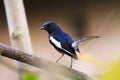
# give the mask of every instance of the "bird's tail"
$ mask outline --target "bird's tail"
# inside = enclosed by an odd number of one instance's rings
[[[80,49],[78,47],[79,43],[87,41],[98,38],[100,38],[100,36],[90,36],[88,37],[82,38],[79,40],[77,40],[72,43],[72,47],[76,50]],[[79,52],[79,51],[78,50],[78,52]]]
[[[78,44],[82,42],[88,41],[93,39],[100,38],[100,36],[88,36],[90,37],[81,38],[81,39],[76,41]]]

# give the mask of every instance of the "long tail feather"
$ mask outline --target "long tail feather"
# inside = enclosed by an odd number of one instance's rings
[[[72,47],[76,50],[80,48],[78,48],[79,43],[88,41],[93,39],[100,38],[100,36],[91,36],[83,38],[82,38],[79,40],[77,40],[72,43]]]
[[[83,38],[82,38],[79,40],[77,40],[78,45],[81,41],[82,42],[88,41],[93,39],[100,38],[100,36],[91,36]]]

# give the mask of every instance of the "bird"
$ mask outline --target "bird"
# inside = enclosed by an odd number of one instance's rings
[[[91,36],[83,38],[79,40],[73,40],[71,36],[67,33],[62,30],[55,22],[51,21],[49,21],[45,22],[42,26],[41,28],[40,26],[40,30],[44,30],[48,32],[48,39],[51,45],[60,53],[61,53],[61,55],[56,61],[57,64],[58,62],[64,55],[65,54],[69,56],[70,58],[71,56],[71,62],[70,67],[72,67],[73,59],[77,60],[78,58],[76,52],[77,52],[81,53],[80,52],[79,46],[78,48],[79,43],[93,39],[101,37],[99,36]]]

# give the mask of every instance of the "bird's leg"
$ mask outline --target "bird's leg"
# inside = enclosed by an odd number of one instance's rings
[[[57,59],[56,63],[65,55],[63,54]]]
[[[71,63],[70,67],[72,68],[73,58],[71,56]]]

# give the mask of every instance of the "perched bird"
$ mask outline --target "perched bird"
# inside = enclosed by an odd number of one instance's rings
[[[49,42],[50,42],[52,46],[54,46],[55,49],[62,54],[58,59],[56,62],[58,62],[64,55],[65,54],[71,57],[71,63],[70,67],[72,67],[73,58],[77,60],[78,59],[75,51],[79,52],[80,53],[79,47],[78,46],[80,42],[82,42],[93,39],[101,37],[99,36],[92,36],[80,39],[81,40],[73,40],[70,35],[69,36],[66,32],[62,31],[60,27],[55,23],[51,21],[48,21],[47,23],[46,21],[40,29],[41,30],[46,30],[48,32],[48,36]]]

